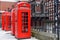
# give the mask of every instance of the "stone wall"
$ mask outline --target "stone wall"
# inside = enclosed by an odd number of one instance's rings
[[[39,32],[35,30],[32,30],[32,36],[38,38],[40,40],[56,40],[57,36],[56,38],[56,34],[54,34],[43,32]]]

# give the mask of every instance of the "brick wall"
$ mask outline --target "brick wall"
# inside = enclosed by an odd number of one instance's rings
[[[0,10],[4,10],[3,11],[8,9],[9,7],[11,9],[13,7],[11,6],[15,4],[15,2],[6,2],[0,1]]]
[[[12,9],[12,5],[15,5],[15,2],[6,2],[0,1],[0,11],[8,10],[8,8]],[[2,13],[0,13],[0,28],[2,25]]]

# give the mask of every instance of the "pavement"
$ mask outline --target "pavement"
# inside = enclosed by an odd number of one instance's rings
[[[18,40],[13,36],[11,35],[11,31],[6,31],[8,32],[1,30],[1,27],[0,29],[0,40]],[[24,40],[39,40],[34,37],[32,37],[29,39],[21,39]]]

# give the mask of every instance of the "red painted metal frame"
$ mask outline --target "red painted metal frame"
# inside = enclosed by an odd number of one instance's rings
[[[15,9],[16,8],[12,9],[11,16],[11,34],[14,35],[15,35]]]
[[[7,31],[11,30],[11,17],[10,12],[7,12],[6,10],[5,15],[5,31]]]
[[[17,18],[17,23],[15,23],[16,27],[15,28],[15,37],[18,38],[30,38],[31,36],[31,24],[30,26],[31,22],[31,13],[30,4],[26,2],[22,2],[17,4],[18,6],[16,14],[17,12],[16,20]],[[22,18],[22,13],[26,13],[27,11],[28,15],[28,25],[27,23],[28,28],[28,32],[22,32],[23,28],[22,30],[23,24],[22,26],[23,22],[22,20],[23,16]]]
[[[11,17],[10,12],[5,11],[4,13],[3,11],[2,18],[2,30],[9,31],[7,30],[11,30]]]
[[[5,15],[5,12],[3,12],[2,15],[2,30],[4,30],[5,24],[5,17],[4,19]]]

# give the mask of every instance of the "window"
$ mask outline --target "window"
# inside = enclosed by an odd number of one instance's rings
[[[28,32],[28,12],[22,12],[22,32]]]

